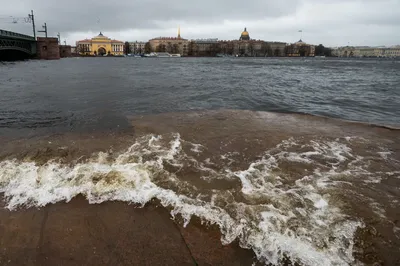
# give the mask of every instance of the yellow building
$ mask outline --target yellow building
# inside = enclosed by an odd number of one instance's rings
[[[105,36],[100,32],[99,35],[91,39],[87,39],[79,41],[75,44],[80,55],[93,55],[95,56],[98,55],[100,56],[105,55],[124,55],[124,43],[121,41],[111,39]]]

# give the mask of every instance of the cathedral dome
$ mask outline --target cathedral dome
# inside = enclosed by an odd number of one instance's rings
[[[244,30],[241,34],[240,40],[250,40],[249,34],[246,28],[244,28]]]

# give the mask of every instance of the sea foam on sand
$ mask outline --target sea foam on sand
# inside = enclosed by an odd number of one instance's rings
[[[340,208],[340,203],[332,199],[330,191],[343,181],[334,182],[336,177],[348,173],[338,172],[337,165],[356,158],[348,146],[336,141],[321,141],[315,140],[301,145],[308,145],[308,151],[302,152],[292,151],[298,144],[295,139],[288,139],[264,154],[262,158],[250,164],[248,168],[240,171],[207,171],[217,174],[219,179],[223,174],[228,179],[237,178],[242,186],[239,191],[228,191],[210,190],[209,201],[201,197],[195,185],[179,179],[176,174],[165,169],[165,162],[180,167],[185,167],[185,159],[194,159],[182,151],[182,141],[179,134],[175,134],[174,138],[166,144],[162,136],[149,135],[139,139],[125,151],[114,157],[105,153],[100,153],[85,162],[68,165],[61,164],[55,161],[50,161],[43,165],[38,165],[34,162],[8,160],[0,162],[0,192],[4,193],[7,208],[13,210],[19,207],[39,207],[61,201],[68,201],[80,194],[84,195],[90,203],[100,203],[106,201],[121,201],[143,205],[155,198],[164,206],[172,207],[171,216],[181,215],[187,224],[194,215],[207,222],[218,225],[223,236],[222,242],[226,244],[238,239],[242,247],[252,248],[260,260],[276,264],[285,257],[305,265],[344,265],[357,263],[353,257],[354,234],[357,228],[364,226],[362,221],[345,215]],[[306,175],[294,180],[280,168],[283,162],[301,163],[314,165],[314,170]],[[168,183],[191,190],[192,196],[169,188]],[[207,157],[207,161],[198,164],[199,171],[205,171],[206,165],[216,165]],[[240,193],[244,200],[240,201],[233,197],[234,193]],[[200,145],[193,145],[195,153],[201,152]],[[324,159],[330,163],[322,165],[320,160]]]

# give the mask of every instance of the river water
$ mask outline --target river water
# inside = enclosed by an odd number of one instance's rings
[[[155,198],[172,210],[172,216],[180,216],[188,223],[193,215],[220,227],[223,244],[238,240],[243,248],[251,248],[262,263],[278,265],[288,260],[303,265],[348,265],[377,264],[394,265],[400,262],[400,131],[396,128],[400,127],[400,61],[386,60],[198,58],[149,59],[143,58],[74,58],[55,61],[32,61],[0,64],[0,141],[3,148],[0,153],[0,189],[6,200],[6,207],[13,210],[69,200],[82,193],[91,204],[114,200],[143,204]]]

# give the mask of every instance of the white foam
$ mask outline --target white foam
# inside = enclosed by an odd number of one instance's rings
[[[192,146],[191,151],[192,151],[196,153],[201,153],[203,148],[203,145],[199,144],[193,144],[192,142]]]
[[[381,218],[385,220],[386,218],[386,213],[384,207],[379,204],[379,203],[372,201],[372,199],[369,200],[373,202],[370,203],[371,208],[374,212],[375,213]]]
[[[344,181],[336,181],[333,177],[345,174],[351,175],[350,171],[337,173],[335,165],[355,158],[351,153],[351,149],[343,144],[330,141],[322,142],[312,141],[307,144],[300,145],[292,138],[278,145],[278,152],[274,149],[267,152],[263,158],[251,164],[248,169],[232,173],[242,182],[242,193],[249,199],[256,199],[265,198],[266,202],[274,202],[264,207],[265,211],[261,213],[262,218],[258,227],[262,233],[252,236],[248,242],[254,241],[252,246],[258,256],[266,259],[274,264],[279,264],[279,255],[284,253],[307,265],[338,265],[354,263],[352,256],[352,240],[355,230],[363,224],[359,221],[350,219],[343,214],[338,207],[331,206],[328,194],[324,190],[331,188]],[[314,172],[295,181],[294,185],[288,188],[281,181],[283,177],[274,175],[273,169],[279,169],[280,163],[286,161],[322,166]],[[329,161],[336,161],[328,171],[324,170],[327,166],[314,159],[317,156]],[[292,152],[293,148],[300,147],[313,150],[301,153]],[[303,206],[293,209],[293,204]],[[334,241],[329,240],[329,236],[333,237]],[[346,248],[345,242],[351,243]],[[291,229],[295,223],[296,230]],[[328,249],[321,248],[328,245]],[[299,215],[294,214],[295,209]]]
[[[391,151],[384,151],[382,152],[378,152],[378,153],[383,159],[387,160],[389,155],[393,154],[392,153]]]
[[[339,174],[333,166],[328,169],[313,158],[317,156],[339,162],[347,161],[356,157],[351,154],[351,149],[344,144],[333,142],[312,142],[304,144],[312,150],[302,153],[296,153],[288,150],[299,145],[293,138],[279,144],[276,148],[266,152],[263,158],[250,164],[247,170],[233,172],[224,166],[219,172],[205,165],[215,165],[209,158],[203,163],[195,163],[199,171],[205,172],[215,178],[239,179],[241,183],[241,193],[247,202],[236,202],[231,191],[210,190],[211,201],[206,201],[204,196],[199,194],[194,186],[181,180],[173,173],[167,171],[164,167],[165,162],[178,167],[184,167],[184,160],[193,162],[194,158],[185,155],[181,146],[183,141],[177,133],[170,141],[161,136],[148,136],[138,140],[123,153],[114,158],[106,153],[99,153],[88,161],[71,166],[63,165],[56,162],[49,162],[41,166],[31,162],[23,162],[15,160],[0,162],[0,192],[4,193],[6,200],[6,207],[13,210],[19,207],[43,206],[60,201],[69,201],[78,194],[84,195],[90,203],[98,203],[116,200],[135,203],[143,205],[154,198],[159,199],[162,205],[172,207],[172,216],[180,214],[187,225],[193,215],[219,226],[223,235],[222,242],[226,244],[238,239],[243,247],[252,248],[259,258],[277,265],[284,254],[306,265],[341,265],[355,263],[352,256],[354,232],[363,223],[345,215],[331,198],[329,191],[342,181],[335,181],[334,177]],[[274,170],[279,170],[280,163],[288,161],[321,166],[307,176],[303,176],[288,185],[282,181],[291,179],[283,173],[278,175]],[[157,186],[158,182],[170,184],[175,190]],[[234,154],[226,154],[222,158],[230,162]],[[190,197],[179,189],[190,188]]]
[[[323,208],[328,206],[328,203],[323,199],[319,199],[318,201],[314,203],[314,206],[319,209]]]

